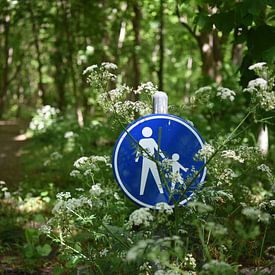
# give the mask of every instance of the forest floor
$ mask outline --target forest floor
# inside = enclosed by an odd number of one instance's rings
[[[27,127],[27,123],[20,121],[0,121],[0,181],[5,181],[9,189],[9,190],[13,191],[17,189],[19,183],[23,176],[21,169],[20,157],[22,156],[23,150],[22,151],[23,146],[26,142],[27,139],[24,133]]]

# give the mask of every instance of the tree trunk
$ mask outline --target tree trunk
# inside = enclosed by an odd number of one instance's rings
[[[221,44],[216,30],[212,30],[212,32],[203,32],[198,35],[197,35],[200,51],[202,63],[202,75],[211,80],[215,80],[216,84],[220,84],[222,80],[221,72],[220,71],[222,63]]]
[[[29,3],[29,9],[31,21],[33,37],[34,39],[34,44],[36,52],[36,57],[38,65],[38,96],[41,97],[42,103],[44,105],[48,104],[47,103],[46,101],[45,90],[43,82],[42,67],[43,67],[41,55],[41,50],[39,36],[39,26],[37,26],[37,24],[32,6],[31,1]]]
[[[164,0],[160,0],[160,7],[159,14],[160,18],[159,27],[159,65],[158,74],[159,90],[162,91],[163,91],[164,88],[163,83],[163,76],[164,58]]]
[[[57,98],[58,103],[58,107],[62,113],[66,110],[66,96],[65,98],[66,92],[65,85],[67,73],[67,69],[66,66],[63,61],[62,47],[64,44],[62,39],[63,35],[62,30],[62,22],[60,19],[60,14],[59,7],[56,7],[55,31],[55,35],[56,35],[54,44],[55,48],[53,54],[53,62],[55,67],[55,71],[54,76],[58,99]]]
[[[63,11],[64,27],[65,29],[68,48],[68,63],[71,75],[72,85],[73,89],[73,93],[75,101],[75,110],[78,123],[79,126],[82,127],[84,126],[83,114],[81,109],[77,86],[77,80],[75,76],[74,60],[73,56],[74,52],[74,42],[72,38],[72,33],[70,29],[69,20],[69,15],[71,14],[70,9],[67,4],[66,0],[61,0],[61,3]]]
[[[8,90],[8,83],[9,63],[9,42],[10,22],[10,16],[9,14],[5,14],[4,17],[4,24],[3,22],[4,30],[4,49],[3,51],[4,61],[2,73],[2,83],[0,93],[0,118],[2,118],[4,113],[5,102]]]
[[[181,24],[191,35],[195,40],[199,48],[201,57],[202,65],[201,70],[204,77],[208,79],[204,82],[214,81],[219,84],[222,82],[221,69],[223,58],[221,48],[222,42],[220,38],[218,37],[218,33],[216,29],[212,29],[211,31],[202,31],[197,34],[194,28],[193,30],[187,22],[186,18],[181,16],[180,14],[178,1],[176,1],[176,13]],[[214,12],[207,6],[205,6],[204,9],[211,13]]]
[[[134,41],[133,60],[133,69],[134,73],[133,78],[133,88],[136,89],[140,83],[141,75],[140,67],[139,58],[138,54],[141,40],[140,33],[140,27],[141,11],[137,0],[133,4],[134,16],[132,20],[133,29],[134,33]],[[134,101],[138,100],[138,95],[134,95]]]

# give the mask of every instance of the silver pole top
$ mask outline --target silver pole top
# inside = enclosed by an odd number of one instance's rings
[[[153,100],[153,113],[156,114],[167,114],[168,112],[168,97],[166,93],[161,91],[158,91],[152,96]]]

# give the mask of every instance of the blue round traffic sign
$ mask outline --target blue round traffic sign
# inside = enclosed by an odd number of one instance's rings
[[[154,114],[140,118],[129,125],[121,134],[116,143],[113,153],[113,171],[117,182],[122,190],[129,198],[140,206],[149,207],[154,207],[157,203],[164,202],[172,206],[177,202],[183,204],[190,200],[194,191],[204,180],[206,175],[205,160],[198,160],[194,157],[203,146],[204,142],[197,130],[186,121],[176,116],[165,114]]]

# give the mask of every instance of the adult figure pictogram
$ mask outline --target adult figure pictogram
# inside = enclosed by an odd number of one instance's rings
[[[158,145],[156,141],[152,138],[151,137],[153,133],[152,129],[149,127],[144,127],[142,130],[142,134],[144,138],[140,139],[139,144],[139,145],[142,149],[143,153],[141,155],[140,151],[142,150],[138,150],[136,155],[135,162],[138,162],[140,157],[142,157],[141,182],[140,180],[140,195],[143,195],[149,173],[150,171],[152,174],[154,179],[160,193],[163,193],[163,189],[161,181],[156,162],[154,160],[150,159],[150,157],[154,158],[155,152],[156,151],[158,151],[160,156],[165,159],[164,155],[158,147]]]

